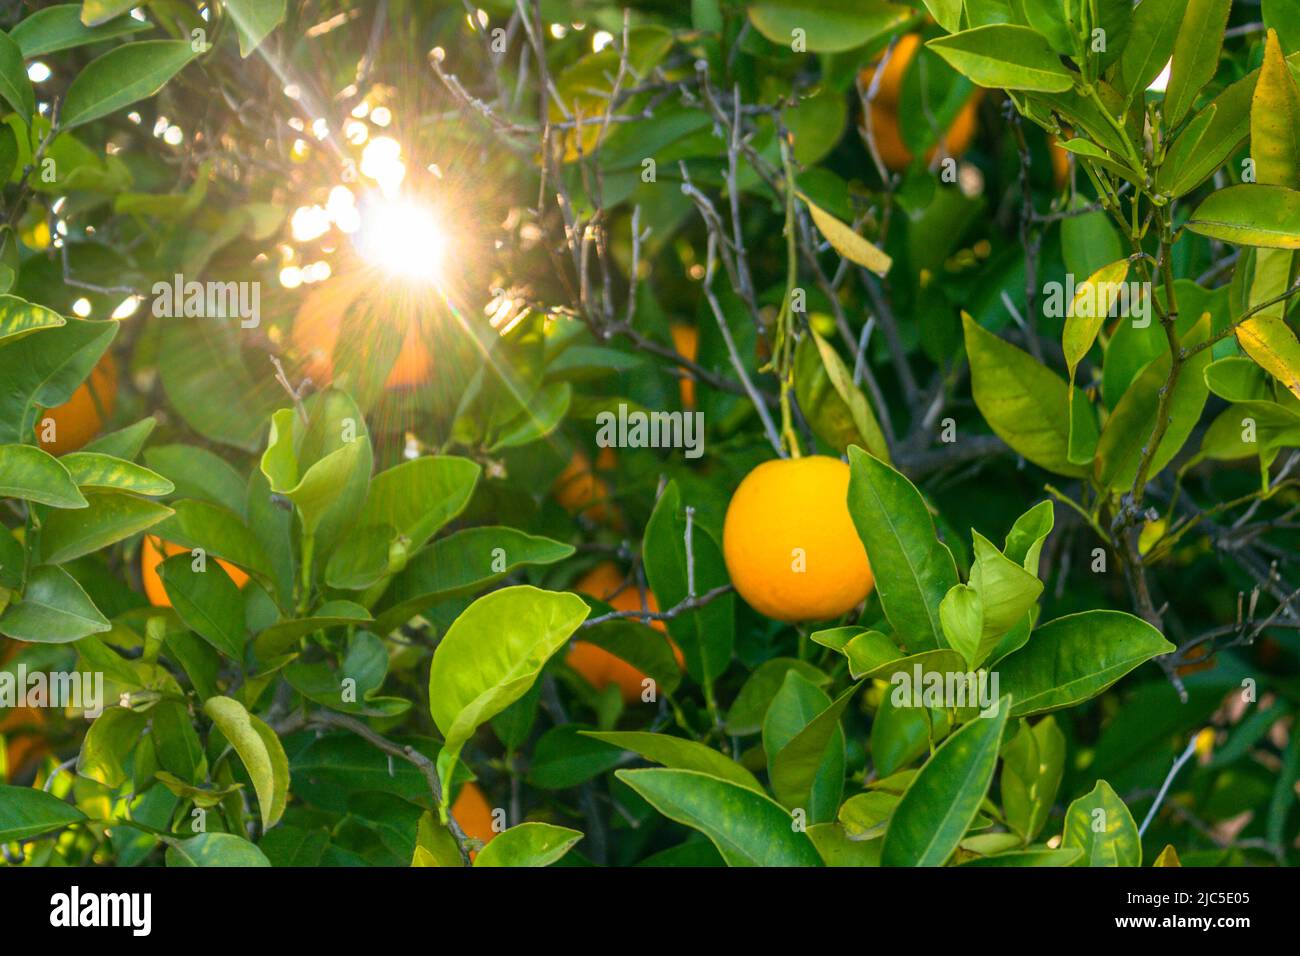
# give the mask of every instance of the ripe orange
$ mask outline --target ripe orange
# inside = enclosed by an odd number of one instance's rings
[[[172,607],[160,577],[158,566],[168,557],[188,551],[185,547],[161,539],[153,535],[145,535],[141,548],[141,576],[146,595],[154,607]],[[238,567],[222,559],[217,559],[219,564],[226,572],[237,586],[242,588],[248,579],[248,575]]]
[[[794,459],[778,459],[761,463],[744,478],[731,499],[724,523],[723,546],[725,561],[733,584],[743,598],[763,615],[785,622],[829,620],[845,613],[865,599],[875,584],[864,548],[851,519],[846,500],[850,473],[848,465],[833,457],[811,456]]]
[[[400,323],[405,332],[395,363],[384,383],[388,389],[399,389],[424,384],[432,376],[433,362],[422,328],[434,305],[432,294],[406,293],[415,297],[394,303],[380,297],[389,289],[367,270],[330,279],[307,295],[294,318],[291,340],[304,358],[307,373],[316,385],[327,385],[333,378],[335,352],[342,337],[345,348],[365,349],[367,322],[392,320]],[[348,336],[343,335],[345,321],[348,325]]]
[[[1069,179],[1070,166],[1067,151],[1060,146],[1058,139],[1052,135],[1049,139],[1049,153],[1053,174],[1054,185],[1059,191]]]
[[[596,469],[608,471],[615,467],[618,458],[612,448],[605,447],[598,453],[595,469],[586,454],[580,448],[575,450],[568,464],[552,485],[552,493],[556,501],[570,513],[583,515],[598,523],[611,517],[612,507],[609,500],[610,494],[608,486],[603,479],[596,474]],[[611,524],[617,527],[617,515],[612,515]]]
[[[677,323],[672,325],[670,329],[674,346],[679,353],[694,362],[698,355],[698,331],[695,326]],[[682,405],[685,410],[695,409],[695,379],[687,373],[679,381],[679,388]]]
[[[870,104],[872,135],[883,162],[892,171],[902,171],[912,162],[913,155],[902,138],[899,123],[899,109],[903,78],[920,45],[920,35],[908,33],[898,40],[886,66],[875,97]],[[953,157],[961,156],[969,146],[976,132],[976,114],[980,91],[976,91],[957,114],[942,139],[926,152],[925,161],[930,163],[940,145],[944,145],[944,154]],[[864,89],[869,87],[875,74],[875,66],[868,66],[862,71],[861,78]]]
[[[44,411],[37,417],[36,434],[40,447],[51,454],[58,455],[77,450],[93,439],[111,416],[115,406],[118,377],[117,366],[111,353],[105,352],[88,377],[74,392],[66,403]],[[53,419],[53,440],[45,442],[45,419]]]
[[[586,641],[575,641],[566,658],[566,663],[599,691],[612,684],[617,686],[624,701],[630,703],[639,701],[642,693],[642,682],[647,676],[636,667],[604,649]],[[603,562],[594,567],[574,584],[574,590],[607,602],[616,610],[658,612],[659,607],[653,593],[646,591],[644,607],[636,584],[625,587],[625,576],[613,562]],[[684,663],[680,648],[668,639],[680,668]],[[664,621],[652,620],[649,625],[663,634],[667,633]]]
[[[497,834],[493,827],[492,809],[481,789],[474,782],[466,782],[450,807],[450,812],[467,836],[481,841],[487,845]],[[471,857],[476,856],[476,852],[472,852]]]

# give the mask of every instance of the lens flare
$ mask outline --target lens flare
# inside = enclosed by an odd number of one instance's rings
[[[411,280],[435,284],[440,281],[448,244],[447,234],[435,214],[427,208],[411,200],[379,200],[363,207],[360,230],[357,235],[359,253],[367,260],[384,271]]]

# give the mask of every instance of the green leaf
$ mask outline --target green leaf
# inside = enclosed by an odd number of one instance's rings
[[[1137,827],[1128,808],[1106,781],[1098,780],[1093,790],[1088,794],[1073,801],[1067,809],[1061,845],[1062,849],[1079,848],[1084,854],[1075,865],[1086,866],[1140,866],[1142,857],[1141,841]]]
[[[64,467],[68,469],[77,485],[83,488],[127,491],[134,494],[156,496],[170,494],[175,488],[173,483],[157,473],[135,463],[103,453],[79,451],[64,455],[60,460]]]
[[[223,458],[208,449],[192,445],[175,444],[149,447],[143,454],[149,467],[172,483],[177,497],[202,499],[221,506],[239,515],[245,515],[248,480]]]
[[[900,640],[910,652],[945,647],[938,607],[949,590],[958,583],[956,567],[949,548],[937,539],[933,520],[919,492],[900,472],[857,448],[850,449],[851,475],[848,494],[849,510],[869,558],[884,611]]]
[[[35,95],[23,61],[23,53],[17,42],[8,34],[0,30],[0,95],[15,111],[27,126],[31,125],[35,108]]]
[[[13,337],[20,336],[42,329],[62,327],[67,324],[67,320],[53,310],[26,301],[15,296],[7,295],[0,295],[0,341]]]
[[[1027,721],[1021,722],[1019,730],[1003,751],[1003,767],[1000,780],[1003,811],[1009,825],[1027,843],[1035,838],[1047,821],[1062,778],[1065,758],[1065,737],[1050,715],[1031,728]]]
[[[204,571],[194,571],[192,553],[182,552],[166,559],[160,566],[160,576],[169,599],[184,623],[224,655],[236,661],[242,661],[245,641],[244,597],[221,565],[214,560],[205,560]]]
[[[88,505],[85,509],[54,511],[45,520],[41,540],[42,552],[47,563],[58,564],[92,553],[156,525],[173,514],[170,508],[152,501],[110,492],[90,492],[85,495]]]
[[[1003,697],[999,703],[996,716],[973,719],[943,742],[912,779],[892,815],[884,839],[881,862],[886,866],[942,866],[952,854],[975,819],[992,779],[1001,738],[1011,707],[1011,698]]]
[[[970,361],[973,396],[977,406],[992,430],[1015,451],[1030,461],[1052,472],[1072,477],[1082,476],[1085,468],[1071,462],[1069,456],[1071,411],[1070,386],[1056,374],[1023,351],[984,329],[963,312],[966,347]]]
[[[77,760],[77,774],[114,789],[122,785],[129,778],[124,765],[139,740],[147,720],[147,715],[120,707],[110,707],[93,721],[86,733]]]
[[[352,475],[363,467],[368,474],[370,454],[369,441],[364,429],[364,419],[359,419],[356,435],[350,440],[342,441],[318,458],[298,455],[308,442],[310,425],[303,425],[295,409],[287,408],[274,412],[267,448],[261,460],[261,470],[270,482],[272,491],[293,501],[301,515],[305,533],[312,537],[330,510],[342,501]]]
[[[544,537],[531,535],[517,529],[499,526],[485,526],[458,531],[438,540],[411,559],[404,570],[393,578],[383,597],[376,630],[386,632],[399,626],[438,601],[479,592],[521,567],[550,565],[566,559],[574,553],[573,546]]]
[[[1040,849],[1014,850],[974,859],[960,865],[967,867],[1065,867],[1073,865],[1082,858],[1082,852],[1079,848],[1059,849],[1042,848]]]
[[[821,866],[821,858],[806,833],[795,830],[790,814],[774,801],[743,786],[696,771],[652,768],[635,770],[619,770],[614,774],[667,818],[705,833],[729,866]]]
[[[289,765],[284,749],[274,731],[256,716],[248,713],[243,704],[229,697],[217,696],[208,699],[203,706],[204,712],[233,747],[243,763],[257,795],[263,828],[268,829],[280,819],[285,807],[289,784]]]
[[[560,649],[590,612],[586,604],[574,594],[548,592],[529,586],[515,586],[496,591],[475,601],[453,623],[434,652],[429,679],[430,712],[445,740],[445,752],[454,757],[477,728],[525,694],[548,659]]]
[[[286,0],[224,0],[224,6],[236,26],[239,36],[241,57],[247,58],[278,25],[284,20],[286,12]]]
[[[1007,557],[1018,562],[1030,573],[1037,576],[1039,559],[1044,542],[1053,529],[1054,519],[1054,506],[1050,500],[1045,500],[1031,508],[1019,517],[1006,536],[1004,552]]]
[[[1002,660],[998,666],[1001,688],[1013,696],[1012,716],[1021,717],[1058,709],[1088,700],[1149,659],[1173,651],[1174,647],[1150,624],[1130,614],[1112,610],[1099,609],[1060,617],[1037,629],[1024,647]]]
[[[187,839],[164,838],[168,846],[165,857],[167,867],[270,867],[271,863],[256,845],[234,834],[213,832],[201,834]]]
[[[24,58],[28,59],[125,35],[149,28],[149,23],[128,16],[122,16],[106,20],[89,27],[81,22],[81,4],[69,3],[39,9],[25,18],[10,31],[10,35],[18,45]],[[127,4],[126,10],[134,6],[133,2]]]
[[[815,685],[824,686],[830,684],[830,678],[812,664],[795,658],[780,657],[767,660],[757,666],[746,679],[727,714],[724,728],[728,735],[741,736],[757,733],[762,729],[763,720],[772,700],[780,689],[788,671],[795,670]]]
[[[853,383],[852,374],[833,347],[810,327],[807,341],[812,345],[806,350],[815,353],[817,364],[811,364],[812,355],[804,362],[805,375],[812,380],[804,384],[800,406],[807,414],[814,414],[819,404],[833,405],[825,411],[832,422],[848,419],[835,430],[844,440],[831,442],[841,453],[851,444],[860,444],[872,454],[886,463],[890,462],[889,450],[877,418],[861,390]],[[827,384],[831,391],[826,395]]]
[[[137,5],[138,0],[84,0],[80,5],[80,17],[83,24],[88,27],[96,26],[128,12]]]
[[[583,838],[583,834],[577,830],[540,822],[524,822],[501,832],[478,853],[473,865],[477,867],[546,867],[557,861]]]
[[[980,660],[980,640],[984,625],[984,613],[979,591],[968,584],[957,584],[950,589],[940,604],[940,617],[947,644],[960,653],[969,667],[975,668]]]
[[[551,728],[541,735],[532,749],[528,779],[529,784],[542,790],[560,790],[579,786],[622,763],[620,754],[599,742],[582,735],[589,725],[569,723]]]
[[[413,552],[424,545],[435,533],[464,510],[472,495],[481,473],[481,467],[469,459],[452,456],[427,456],[408,461],[380,473],[371,481],[367,497],[358,519],[357,525],[389,525],[410,540],[409,548]]]
[[[18,498],[58,508],[83,509],[89,505],[66,467],[57,459],[35,446],[23,444],[0,445],[0,497]]]
[[[1212,193],[1197,206],[1186,226],[1191,232],[1239,245],[1294,250],[1300,248],[1300,191],[1281,186],[1254,183],[1231,186]]]
[[[211,556],[221,557],[269,582],[274,576],[269,561],[257,539],[237,515],[217,505],[193,499],[172,502],[174,513],[154,528],[154,533],[167,540],[191,550],[201,548]]]
[[[1170,129],[1176,128],[1193,105],[1198,93],[1214,76],[1217,71],[1231,0],[1185,0],[1185,12],[1173,47],[1171,73],[1163,103],[1164,120]]]
[[[188,40],[146,40],[124,44],[109,51],[87,65],[75,78],[69,87],[59,117],[62,129],[67,130],[118,111],[140,100],[154,95],[197,54]]]
[[[677,481],[670,481],[665,487],[646,525],[642,543],[642,556],[649,585],[662,608],[673,607],[687,598],[688,585],[685,540],[685,506]],[[667,622],[669,633],[682,650],[689,673],[698,680],[710,680],[720,676],[727,668],[732,658],[735,626],[735,596],[729,593],[694,610],[679,614]],[[730,582],[720,547],[706,528],[697,520],[693,526],[692,542],[694,553],[695,593],[699,595]]]
[[[43,564],[30,573],[22,599],[12,602],[0,618],[0,633],[15,639],[36,643],[68,643],[89,635],[111,630],[111,626],[76,580],[62,568]]]
[[[811,719],[770,758],[769,779],[778,801],[790,808],[803,807],[816,822],[821,822],[821,812],[814,812],[815,790],[822,790],[821,780],[830,779],[830,791],[836,796],[831,805],[838,804],[843,780],[843,737],[839,722],[846,706],[862,685],[858,684],[850,687]],[[819,696],[823,693],[813,687]]]
[[[795,30],[801,30],[809,53],[829,53],[853,49],[897,29],[909,20],[914,13],[906,7],[881,0],[759,0],[746,6],[750,21],[762,35],[772,42],[789,49],[796,38]]]
[[[977,532],[973,532],[975,560],[971,570],[970,583],[980,594],[982,609],[982,628],[973,667],[982,663],[997,645],[999,638],[1022,621],[1035,606],[1043,589],[1042,582],[1024,567],[1001,552],[989,541]]]
[[[885,833],[889,820],[901,799],[899,795],[880,791],[868,791],[851,797],[842,804],[838,812],[838,820],[852,840],[874,840]]]
[[[693,770],[726,780],[763,794],[763,788],[752,774],[738,763],[713,748],[699,742],[665,734],[637,731],[615,732],[582,731],[583,735],[637,754],[646,759],[672,769]]]
[[[84,820],[85,814],[51,794],[38,789],[16,786],[0,785],[0,844],[29,839]]]
[[[325,601],[310,617],[282,620],[268,627],[256,636],[255,651],[259,660],[270,661],[290,651],[300,638],[333,627],[360,626],[370,624],[372,620],[365,608],[353,602],[344,600]]]
[[[1140,97],[1151,83],[1160,73],[1174,52],[1177,38],[1188,6],[1186,0],[1142,0],[1135,10],[1132,18],[1129,38],[1121,54],[1114,86],[1126,103],[1136,96]],[[1198,22],[1197,27],[1203,30],[1208,29],[1207,25]]]
[[[981,87],[1031,91],[1062,92],[1073,88],[1073,77],[1041,35],[1028,27],[1008,24],[991,24],[929,40],[927,46],[942,56],[955,69]]]

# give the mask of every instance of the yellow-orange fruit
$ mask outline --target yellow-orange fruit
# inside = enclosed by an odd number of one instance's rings
[[[552,484],[552,495],[559,504],[572,514],[579,514],[599,523],[608,520],[617,528],[618,519],[609,500],[610,493],[607,483],[595,473],[597,469],[608,471],[615,467],[618,458],[612,448],[605,447],[600,450],[595,469],[586,454],[579,450],[575,450],[569,462]]]
[[[306,296],[295,317],[291,336],[295,347],[304,359],[307,373],[317,385],[327,385],[333,379],[335,351],[343,337],[345,348],[365,349],[367,345],[366,323],[376,318],[365,314],[371,307],[390,309],[393,320],[402,324],[404,337],[395,361],[385,382],[385,388],[398,389],[422,385],[430,379],[433,369],[432,354],[422,332],[422,320],[433,308],[432,295],[390,304],[379,298],[372,302],[369,295],[382,292],[384,287],[376,276],[366,270],[329,279]],[[354,334],[347,337],[342,336],[346,320]]]
[[[698,331],[695,326],[683,324],[673,324],[670,329],[675,349],[682,355],[693,362],[698,358]],[[679,388],[682,405],[685,410],[693,410],[695,406],[695,379],[686,373],[679,381]]]
[[[913,155],[902,138],[899,122],[899,106],[904,75],[920,44],[919,34],[907,34],[898,40],[886,66],[876,93],[870,104],[872,137],[886,167],[894,171],[903,171],[912,161]],[[943,136],[944,155],[958,157],[968,149],[975,136],[978,102],[982,91],[976,91],[961,108]],[[877,68],[870,66],[863,70],[861,78],[864,88],[869,88]],[[930,162],[941,144],[937,143],[926,152],[925,161]]]
[[[450,807],[450,812],[467,836],[480,840],[485,844],[491,841],[497,834],[493,827],[492,809],[482,791],[474,782],[466,782]],[[471,857],[477,856],[476,852],[472,852]]]
[[[105,352],[88,377],[74,392],[66,403],[44,411],[37,417],[36,434],[40,447],[51,454],[58,455],[74,451],[84,446],[96,436],[110,417],[115,406],[118,377],[117,367],[111,353]],[[52,441],[44,441],[46,419],[54,419]]]
[[[1069,179],[1070,165],[1067,151],[1061,147],[1056,137],[1052,135],[1049,139],[1049,153],[1053,174],[1054,187],[1061,189]]]
[[[638,701],[642,693],[642,682],[647,676],[636,667],[604,649],[586,641],[575,641],[566,657],[566,664],[582,676],[599,691],[613,683],[619,688],[622,699],[628,703]],[[590,570],[574,584],[574,590],[604,601],[616,610],[658,612],[659,606],[653,594],[647,589],[643,607],[639,590],[635,585],[624,586],[626,578],[613,562],[602,562]],[[677,645],[668,638],[680,668],[683,664],[683,657]],[[662,633],[667,633],[664,621],[652,620],[649,625]]]
[[[777,459],[760,464],[744,478],[732,498],[724,521],[723,546],[725,561],[733,584],[742,597],[761,614],[786,622],[829,620],[847,612],[865,599],[875,585],[870,565],[849,513],[846,500],[850,473],[848,465],[834,457],[812,456],[794,459]]]
[[[142,541],[140,558],[142,583],[147,597],[154,607],[172,607],[157,568],[166,558],[190,550],[172,542],[166,541],[152,535],[146,535]],[[238,567],[222,559],[217,559],[219,564],[238,587],[242,588],[248,579],[248,575]]]

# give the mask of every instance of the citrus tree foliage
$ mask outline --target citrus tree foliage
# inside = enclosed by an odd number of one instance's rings
[[[1296,857],[1296,553],[1300,366],[1293,293],[1300,236],[1300,35],[1295,4],[1220,0],[773,0],[643,4],[275,0],[5,4],[0,36],[0,498],[1,740],[0,841],[9,864],[1048,866],[1289,863]],[[758,559],[769,526],[840,542],[801,578],[831,595],[821,604]],[[816,455],[848,463],[771,480],[743,513],[731,494],[755,465]],[[100,677],[103,704],[57,698],[57,673]],[[669,448],[625,428],[630,415],[672,415]]]

